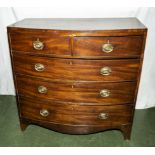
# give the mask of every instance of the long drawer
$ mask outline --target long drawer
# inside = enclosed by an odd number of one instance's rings
[[[82,81],[102,81],[106,82],[115,81],[119,82],[120,81],[136,81],[138,76],[140,60],[139,59],[115,60],[93,60],[71,59],[59,59],[30,56],[20,55],[14,54],[13,57],[14,69],[15,73],[17,73],[35,76],[37,77],[41,77],[53,79],[69,80]]]
[[[112,125],[119,125],[129,123],[131,123],[133,110],[133,106],[131,105],[120,105],[113,107],[115,106],[85,106],[75,105],[61,104],[57,104],[53,103],[51,104],[45,100],[37,100],[33,98],[24,98],[23,97],[19,98],[20,101],[21,113],[21,117],[33,120],[40,120],[48,122],[60,123],[62,124],[83,125]]]
[[[124,104],[133,103],[136,85],[136,83],[134,82],[111,83],[97,82],[66,82],[61,81],[57,82],[47,81],[41,79],[17,75],[16,78],[17,82],[18,94],[25,96],[29,96],[37,98],[48,99],[54,101],[71,102],[83,104],[90,104],[109,105]]]
[[[74,37],[73,48],[73,54],[74,56],[85,57],[103,57],[101,58],[109,57],[114,58],[123,57],[121,58],[130,57],[140,57],[142,46],[143,38],[140,36],[127,36],[125,37]]]

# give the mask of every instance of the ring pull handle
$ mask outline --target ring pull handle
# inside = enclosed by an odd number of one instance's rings
[[[110,75],[112,71],[110,67],[103,67],[102,69],[101,67],[100,73],[103,75]]]
[[[109,117],[110,116],[106,113],[100,113],[98,116],[99,119],[104,120],[108,119]]]
[[[43,42],[40,41],[38,37],[37,40],[33,42],[33,45],[34,49],[38,50],[42,50],[44,47],[44,46]]]
[[[111,43],[110,44],[108,39],[108,43],[102,45],[102,51],[106,53],[109,53],[113,51],[114,47]]]
[[[38,63],[34,65],[36,66],[34,67],[36,71],[37,71],[39,72],[44,71],[45,67],[43,64]]]
[[[42,94],[43,94],[47,93],[48,89],[44,86],[39,86],[38,88],[38,92]]]
[[[104,89],[100,91],[101,98],[102,97],[104,97],[105,98],[110,96],[110,90],[106,89]]]
[[[44,117],[47,117],[49,115],[49,111],[46,109],[41,109],[40,111],[40,115]]]

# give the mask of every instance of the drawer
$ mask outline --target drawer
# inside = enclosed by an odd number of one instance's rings
[[[139,59],[117,60],[92,60],[70,59],[64,59],[44,58],[32,56],[25,56],[14,54],[13,57],[14,69],[15,73],[23,74],[28,75],[32,75],[37,77],[41,77],[53,79],[66,80],[87,81],[105,81],[103,82],[110,81],[133,81],[137,80],[137,76],[139,71],[139,67],[140,61]]]
[[[94,105],[92,104],[107,105],[126,104],[135,102],[134,101],[134,97],[136,85],[136,83],[134,82],[111,83],[97,82],[64,82],[66,81],[59,82],[45,81],[45,80],[29,77],[20,76],[16,76],[18,92],[19,95],[35,97],[46,99],[53,101],[66,102],[66,103],[70,102]]]
[[[130,36],[126,37],[74,37],[73,50],[73,54],[74,56],[83,57],[122,57],[140,57],[141,52],[142,48],[143,37],[139,36]]]
[[[35,31],[31,33],[21,33],[23,32],[16,33],[12,33],[10,34],[11,44],[11,48],[13,51],[17,51],[23,53],[28,53],[38,55],[70,55],[69,38],[69,37],[58,36],[48,32],[35,32]]]
[[[30,98],[19,98],[20,102],[21,112],[21,116],[28,119],[35,120],[39,120],[49,122],[59,123],[63,124],[82,125],[117,125],[129,123],[132,121],[133,106],[132,105],[128,105],[108,106],[89,106],[61,104],[56,104],[52,102],[52,104],[51,104],[45,100],[38,100]]]

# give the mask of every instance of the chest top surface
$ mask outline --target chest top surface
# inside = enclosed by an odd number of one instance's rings
[[[146,29],[146,27],[136,18],[74,18],[76,19],[70,18],[31,18],[27,19],[24,19],[16,23],[9,26],[9,27],[18,28],[23,28],[40,29],[67,30],[81,30],[79,31],[86,30],[117,30],[136,29]]]

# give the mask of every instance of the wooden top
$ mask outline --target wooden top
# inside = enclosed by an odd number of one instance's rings
[[[39,29],[44,29],[63,30],[104,30],[113,30],[132,29],[146,29],[146,27],[136,18],[74,18],[76,19],[70,18],[47,18],[30,18],[28,19],[24,19],[16,23],[9,26],[8,27],[22,28]]]

